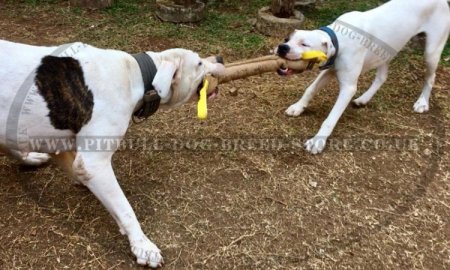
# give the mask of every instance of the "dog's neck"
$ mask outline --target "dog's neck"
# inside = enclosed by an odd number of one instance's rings
[[[157,66],[153,58],[147,53],[140,53],[132,55],[138,64],[142,79],[143,83],[143,95],[134,110],[133,115],[133,120],[138,122],[142,121],[146,119],[155,113],[159,108],[161,102],[161,98],[155,90],[152,83],[157,72]],[[161,62],[157,59],[159,63]]]
[[[327,46],[325,54],[327,55],[328,61],[323,65],[319,68],[322,70],[328,69],[334,66],[339,50],[339,42],[335,33],[330,27],[320,27],[318,31],[327,41],[328,46]]]

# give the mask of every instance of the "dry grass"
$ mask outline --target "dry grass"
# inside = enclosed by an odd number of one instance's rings
[[[115,171],[127,196],[134,208],[145,232],[162,248],[167,262],[165,269],[448,269],[450,265],[450,173],[449,135],[447,128],[450,122],[449,69],[440,70],[429,113],[423,115],[413,114],[412,107],[421,87],[422,65],[414,56],[404,52],[392,65],[390,78],[369,106],[361,109],[348,108],[333,134],[333,138],[379,138],[383,136],[415,139],[419,148],[415,151],[340,151],[329,148],[320,156],[311,156],[299,147],[273,151],[152,151],[141,149],[119,151],[114,158]],[[20,167],[5,157],[0,157],[0,230],[0,267],[4,268],[107,269],[136,268],[126,239],[120,235],[112,219],[96,199],[86,189],[69,185],[69,180],[62,172],[51,166],[32,170]],[[221,143],[223,138],[242,139],[278,138],[288,142],[307,138],[315,133],[331,108],[337,94],[335,83],[323,90],[313,102],[305,115],[294,119],[283,116],[284,109],[297,98],[316,74],[312,72],[287,78],[269,74],[231,83],[222,87],[222,96],[211,105],[209,120],[202,123],[195,119],[195,106],[188,104],[177,110],[158,113],[144,124],[130,127],[127,139],[152,138],[190,140],[205,138]],[[0,8],[0,38],[37,44],[62,43],[81,36],[83,41],[133,51],[165,48],[174,41],[156,38],[153,45],[152,36],[127,36],[125,41],[110,33],[105,41],[85,32],[84,23],[77,25],[71,23],[71,15],[57,15],[50,10],[26,6],[36,12],[24,18],[23,10],[7,5]],[[85,20],[111,20],[110,14],[92,12],[83,14]],[[208,48],[177,40],[176,45],[211,53]],[[360,90],[370,86],[371,75],[361,77]],[[231,97],[227,93],[232,86],[240,90],[239,97]],[[113,33],[122,32],[106,23],[98,33],[112,29]],[[221,49],[230,60],[240,57],[226,49]]]

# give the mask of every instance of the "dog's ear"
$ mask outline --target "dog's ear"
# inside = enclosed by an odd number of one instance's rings
[[[322,47],[324,51],[327,56],[328,60],[329,59],[333,56],[334,56],[336,50],[335,49],[331,41],[331,40],[324,39],[323,41],[322,39]]]
[[[176,73],[179,68],[180,64],[174,61],[167,61],[163,60],[159,66],[156,74],[152,83],[153,86],[158,93],[162,100],[166,100],[169,98],[171,86]]]

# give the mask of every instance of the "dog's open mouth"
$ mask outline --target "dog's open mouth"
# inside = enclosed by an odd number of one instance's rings
[[[218,95],[218,89],[217,87],[211,92],[207,93],[207,98],[210,100],[214,98]],[[199,85],[197,89],[197,95],[199,99],[200,97],[200,91],[204,86],[204,79]]]
[[[294,70],[288,68],[282,67],[277,70],[278,75],[283,76],[289,76],[294,74],[295,73]]]

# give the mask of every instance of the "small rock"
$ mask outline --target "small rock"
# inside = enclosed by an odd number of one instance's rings
[[[238,94],[238,89],[236,87],[232,87],[229,91],[229,94],[232,96],[237,96]]]
[[[309,185],[315,188],[317,187],[318,183],[315,181],[311,181],[310,179],[309,184]]]
[[[427,148],[427,149],[424,150],[424,154],[427,156],[429,156],[433,153],[432,152],[431,150]]]

